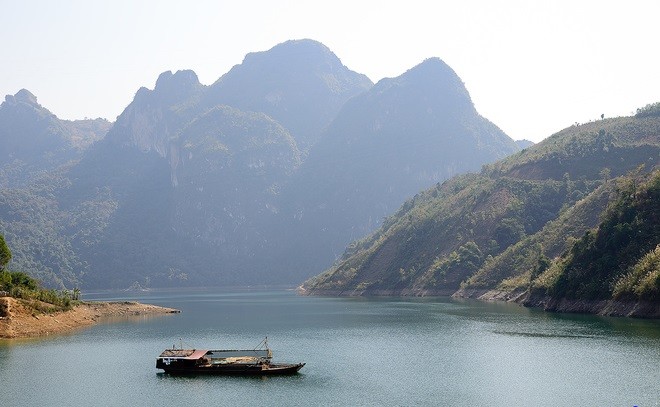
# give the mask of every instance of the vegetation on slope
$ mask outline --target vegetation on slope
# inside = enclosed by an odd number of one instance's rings
[[[550,293],[583,298],[611,298],[614,286],[619,299],[633,294],[638,298],[649,298],[653,277],[655,239],[659,236],[657,210],[659,200],[650,192],[632,194],[638,201],[632,215],[623,202],[608,211],[620,214],[601,227],[612,237],[596,239],[594,232],[585,233],[598,225],[609,202],[627,194],[624,186],[653,172],[660,156],[660,118],[652,115],[604,120],[568,128],[540,143],[491,165],[485,165],[481,173],[457,177],[417,195],[409,201],[374,234],[349,246],[341,259],[328,271],[306,282],[303,287],[307,292],[352,295],[450,293],[460,289],[461,295],[476,296],[495,289],[511,293],[524,291],[554,269],[555,284],[544,286]],[[577,244],[584,254],[575,258],[584,265],[624,242],[631,244],[609,254],[609,260],[599,260],[603,267],[616,261],[618,270],[601,284],[601,268],[591,265],[585,270],[562,261],[562,255]],[[567,265],[565,272],[557,272],[559,263]],[[600,248],[601,252],[584,251],[592,246]],[[639,222],[646,222],[646,228],[638,228]],[[631,235],[633,229],[640,235]]]
[[[10,250],[6,244],[4,236],[0,235],[0,291],[4,296],[8,295],[12,297],[26,300],[28,304],[34,309],[41,312],[49,312],[70,309],[75,302],[79,299],[80,292],[77,288],[72,291],[65,290],[59,291],[41,288],[37,281],[23,272],[6,270],[6,266],[12,256]]]
[[[619,279],[614,286],[613,293],[613,298],[635,297],[657,301],[660,297],[660,244],[655,249],[651,251],[644,256],[631,268],[629,272]]]
[[[461,282],[475,273],[484,265],[526,236],[536,233],[545,223],[556,217],[563,207],[573,204],[572,191],[564,182],[549,180],[533,182],[509,177],[490,178],[478,173],[457,177],[417,196],[402,207],[399,212],[387,220],[382,229],[370,237],[349,247],[343,259],[328,272],[311,282],[318,288],[330,284],[337,286],[335,272],[341,270],[340,275],[345,275],[347,269],[355,270],[348,286],[360,293],[396,292],[456,291]],[[584,183],[580,187],[587,189],[590,183]],[[345,278],[339,284],[344,290]]]
[[[494,288],[503,291],[517,291],[527,289],[530,281],[548,268],[552,260],[568,249],[573,241],[581,236],[594,225],[598,222],[600,215],[607,205],[610,196],[614,191],[617,184],[615,180],[601,185],[571,206],[564,207],[557,218],[550,221],[540,230],[534,234],[528,235],[506,249],[500,255],[490,259],[474,274],[461,285],[462,290],[476,290]]]
[[[68,187],[69,181],[64,177],[61,170],[42,173],[27,187],[21,188],[0,188],[0,234],[4,235],[13,252],[12,267],[27,272],[47,286],[60,289],[65,287],[78,285],[81,274],[85,272],[84,265],[74,251],[72,240],[67,232],[67,225],[72,225],[80,238],[89,231],[67,213],[61,210],[54,195]],[[91,217],[79,220],[89,223],[94,222],[95,216],[101,216],[92,211]]]
[[[554,298],[583,299],[607,299],[611,298],[656,300],[660,299],[660,271],[658,267],[658,245],[660,245],[660,171],[655,171],[648,181],[641,185],[637,185],[637,179],[633,177],[626,179],[626,184],[619,189],[617,198],[609,205],[597,229],[589,230],[559,259],[534,283],[535,287],[546,289],[548,295]]]

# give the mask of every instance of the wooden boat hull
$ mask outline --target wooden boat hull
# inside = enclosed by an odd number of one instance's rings
[[[268,365],[248,364],[203,365],[191,366],[158,366],[164,370],[166,374],[175,375],[214,375],[237,376],[265,376],[288,375],[296,374],[306,363],[299,363],[297,364],[272,364]]]

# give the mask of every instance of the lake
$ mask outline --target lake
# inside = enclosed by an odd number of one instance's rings
[[[546,313],[512,304],[454,300],[446,298],[384,299],[301,297],[288,290],[262,290],[189,290],[136,293],[90,293],[84,299],[109,300],[127,299],[178,308],[181,314],[118,320],[77,331],[69,335],[18,341],[0,341],[0,406],[226,406],[230,405],[317,406],[523,406],[660,406],[660,321]],[[308,363],[297,376],[258,378],[224,377],[172,377],[155,370],[155,360],[162,350],[175,344],[199,348],[254,348],[267,335],[276,361]]]

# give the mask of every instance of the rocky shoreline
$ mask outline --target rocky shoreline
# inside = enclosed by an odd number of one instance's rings
[[[598,300],[583,300],[555,299],[547,297],[539,298],[526,298],[522,304],[525,306],[543,308],[545,311],[567,313],[582,313],[595,314],[605,316],[615,316],[654,319],[660,319],[660,304],[651,302],[638,301]]]
[[[654,319],[660,319],[660,303],[645,301],[593,300],[582,300],[556,299],[546,296],[531,296],[527,290],[506,291],[493,289],[462,289],[458,291],[439,290],[433,291],[392,290],[370,291],[367,296],[382,297],[406,297],[449,296],[456,298],[475,299],[483,301],[499,301],[516,303],[526,307],[540,308],[547,312],[570,313],[581,313],[608,316]],[[303,285],[297,288],[298,295],[346,297],[364,296],[363,292],[347,290],[307,290]]]
[[[660,319],[660,303],[645,301],[601,300],[569,299],[557,299],[544,295],[532,295],[526,290],[513,291],[465,289],[455,293],[452,297],[459,298],[469,298],[487,301],[504,301],[517,303],[526,307],[540,308],[547,312],[570,313],[581,313],[608,316],[626,317],[656,319]]]
[[[74,331],[80,328],[116,318],[120,319],[177,313],[181,312],[175,309],[129,301],[115,302],[84,302],[67,311],[60,311],[49,313],[38,312],[31,304],[26,301],[9,297],[2,297],[0,301],[0,338],[7,339],[17,339],[62,334]]]

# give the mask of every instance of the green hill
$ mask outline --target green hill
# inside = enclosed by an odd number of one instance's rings
[[[540,294],[549,296],[552,300],[571,299],[587,299],[594,300],[611,299],[660,301],[660,269],[658,259],[660,243],[660,171],[656,170],[642,183],[638,177],[622,177],[617,184],[616,197],[608,206],[597,228],[588,230],[578,239],[548,268],[532,282],[532,297]]]
[[[456,177],[419,194],[405,204],[374,234],[349,246],[343,256],[332,268],[305,283],[303,287],[308,293],[352,295],[408,295],[455,294],[461,296],[523,300],[539,278],[552,270],[558,275],[556,284],[543,286],[549,295],[591,299],[612,297],[613,277],[598,286],[584,280],[586,275],[598,282],[604,270],[565,265],[561,274],[556,267],[566,261],[564,257],[587,232],[598,226],[607,207],[615,202],[631,179],[641,180],[649,174],[657,174],[660,151],[660,118],[652,116],[638,116],[605,120],[568,128],[529,148],[483,168],[480,173]],[[627,218],[621,222],[628,228],[645,222],[650,228],[634,238],[645,240],[631,245],[637,249],[608,254],[620,263],[615,276],[619,278],[639,261],[636,271],[618,287],[636,287],[649,285],[645,272],[654,259],[652,252],[657,244],[651,236],[658,236],[658,200],[648,198],[642,211],[646,217],[633,222]],[[619,298],[634,288],[620,288]],[[611,221],[608,227],[616,231],[619,223]],[[605,245],[599,247],[607,253],[613,247]],[[587,291],[574,288],[593,284]],[[594,259],[584,254],[583,260]],[[602,252],[589,256],[604,256]],[[642,262],[644,255],[651,256]]]

